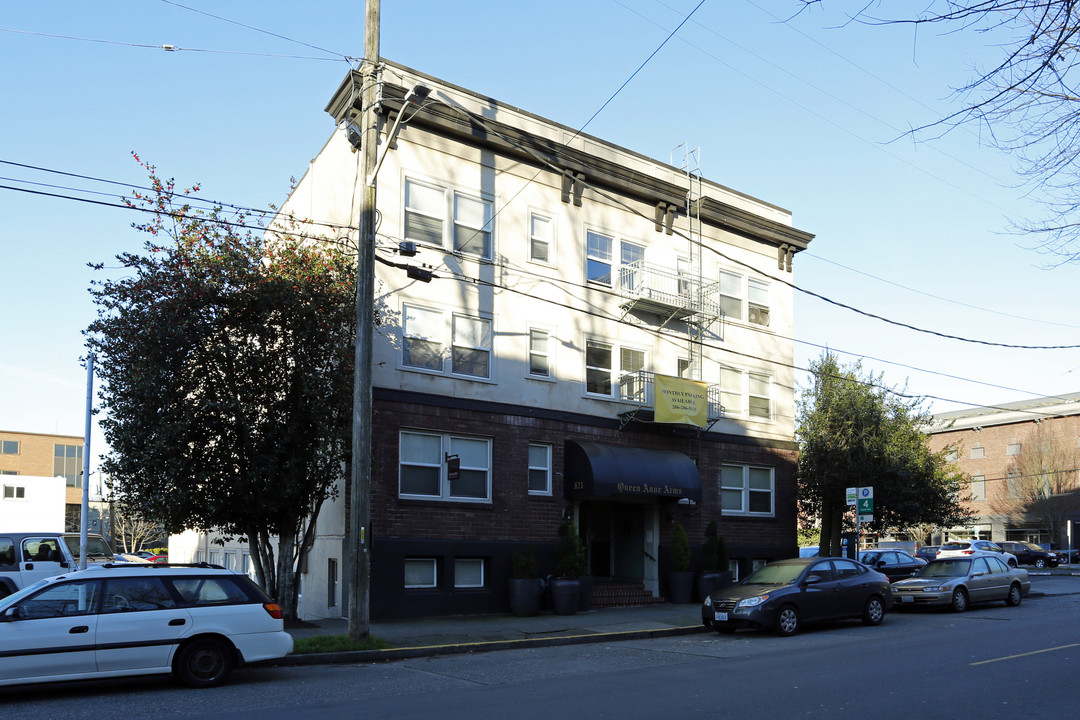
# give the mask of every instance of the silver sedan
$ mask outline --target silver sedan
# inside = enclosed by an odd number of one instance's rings
[[[1009,567],[996,556],[979,557],[955,557],[935,560],[922,567],[913,577],[894,582],[892,586],[896,609],[918,606],[946,606],[955,612],[964,612],[973,602],[1002,601],[1011,606],[1019,605],[1031,586],[1027,570]]]

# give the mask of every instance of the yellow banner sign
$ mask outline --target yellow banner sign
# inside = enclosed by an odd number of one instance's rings
[[[708,392],[707,383],[657,374],[655,378],[655,422],[685,424],[706,427],[708,420]]]

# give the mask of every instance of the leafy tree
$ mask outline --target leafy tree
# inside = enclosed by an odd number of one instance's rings
[[[820,549],[822,554],[840,554],[842,530],[854,528],[854,518],[846,503],[846,487],[874,487],[874,521],[864,526],[869,531],[891,529],[903,531],[923,523],[949,526],[963,522],[968,516],[958,500],[962,477],[946,460],[946,451],[931,454],[922,428],[928,424],[930,416],[921,409],[921,400],[907,398],[901,393],[881,385],[881,376],[862,376],[861,362],[842,368],[834,354],[826,353],[811,365],[812,384],[802,390],[798,403],[797,434],[800,445],[798,472],[798,496],[801,519],[808,524],[820,521]]]
[[[1080,262],[1080,225],[1075,218],[1080,206],[1080,116],[1080,94],[1077,89],[1077,75],[1080,71],[1080,24],[1075,0],[931,0],[913,7],[898,3],[856,3],[834,0],[832,4],[848,9],[855,20],[870,24],[907,24],[916,29],[939,29],[943,34],[961,31],[980,33],[997,56],[988,66],[977,68],[967,84],[954,90],[960,109],[912,131],[917,135],[942,132],[965,123],[977,124],[984,141],[1014,156],[1021,178],[1040,190],[1049,215],[1045,220],[1017,222],[1016,229],[1042,236],[1040,250],[1060,256],[1061,262]],[[799,0],[804,7],[826,4],[826,0]]]
[[[96,280],[90,288],[98,313],[86,332],[100,378],[101,425],[112,451],[103,464],[117,501],[171,532],[190,528],[246,538],[258,581],[281,604],[286,615],[295,618],[299,576],[295,573],[314,537],[316,519],[324,501],[335,494],[349,457],[355,324],[355,272],[352,258],[335,246],[300,236],[296,225],[264,235],[246,213],[192,208],[187,196],[199,188],[177,191],[172,180],[160,181],[153,166],[145,164],[153,189],[125,200],[131,208],[148,212],[150,220],[132,226],[150,236],[142,254],[124,253],[116,257],[123,272],[115,279]]]

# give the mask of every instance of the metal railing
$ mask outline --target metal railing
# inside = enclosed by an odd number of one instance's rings
[[[646,309],[656,312],[669,312],[679,317],[698,315],[707,318],[715,318],[721,314],[719,299],[719,282],[706,282],[695,275],[640,261],[636,261],[619,267],[618,291],[625,305],[644,305]]]
[[[622,403],[638,409],[644,409],[655,410],[655,377],[657,373],[644,370],[624,373],[618,379],[618,400]],[[721,400],[721,389],[719,384],[709,383],[707,387],[708,407],[708,419],[712,421],[720,419],[724,416]]]

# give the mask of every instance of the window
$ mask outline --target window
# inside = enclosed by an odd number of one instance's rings
[[[533,377],[542,378],[552,378],[552,372],[550,350],[550,334],[547,330],[536,328],[529,328],[529,342],[528,359],[529,365],[528,374]]]
[[[236,570],[236,553],[233,551],[225,551],[224,554],[224,568],[231,570]]]
[[[245,550],[242,554],[242,572],[250,577],[254,577],[255,573],[253,562],[252,564],[250,553]]]
[[[491,441],[487,439],[410,431],[402,431],[400,435],[399,460],[399,494],[404,497],[462,501],[491,501]],[[448,456],[457,456],[460,467],[458,479],[449,480],[446,460]]]
[[[337,603],[338,565],[336,558],[327,558],[327,607],[335,607]]]
[[[956,462],[959,457],[958,451],[955,449],[948,449],[945,454],[945,460],[948,462]]]
[[[454,585],[457,588],[480,588],[484,587],[484,563],[483,559],[477,559],[457,558],[455,561],[454,574],[455,572]]]
[[[742,320],[743,314],[743,277],[738,274],[721,270],[719,287],[721,311],[726,316],[736,320]]]
[[[744,414],[743,391],[743,371],[734,368],[720,367],[720,398],[723,411],[726,415],[740,415]]]
[[[613,388],[612,377],[612,345],[589,339],[586,343],[585,361],[586,365],[586,392],[591,394],[611,396]]]
[[[748,319],[750,323],[768,327],[770,322],[769,285],[763,281],[751,279],[749,285]]]
[[[405,588],[437,588],[437,564],[435,558],[406,558],[404,562],[404,582]]]
[[[1008,471],[1007,486],[1008,497],[1014,499],[1022,497],[1023,491],[1020,475],[1018,473],[1015,469],[1011,469]]]
[[[1018,442],[1012,442],[1007,445],[1006,452],[1006,456],[1018,456],[1021,454],[1021,450],[1022,444]]]
[[[9,470],[0,470],[0,475],[19,475],[19,471]]]
[[[15,455],[19,454],[20,446],[20,442],[18,441],[5,440],[0,443],[0,454],[11,454]]]
[[[405,239],[427,244],[445,247],[450,244],[454,252],[466,253],[488,259],[492,257],[492,203],[486,199],[450,190],[437,184],[407,179],[405,187]],[[449,209],[453,208],[452,243],[448,243],[447,232]]]
[[[771,419],[771,379],[766,375],[749,373],[749,416],[768,420]]]
[[[612,260],[613,238],[591,231],[587,231],[586,279],[589,282],[611,286],[612,282]]]
[[[195,557],[195,563],[201,563],[206,562],[206,551],[201,549],[196,550]]]
[[[983,459],[985,456],[985,452],[983,447],[977,446],[971,449],[970,454],[970,459]]]
[[[545,444],[529,444],[528,490],[529,494],[552,495],[551,475],[552,463],[552,446]]]
[[[630,291],[637,290],[642,280],[641,270],[644,259],[645,248],[641,245],[622,240],[620,260],[621,267],[620,278],[620,288]]]
[[[735,514],[769,516],[774,515],[773,468],[723,464],[721,468],[721,505],[723,514]]]
[[[551,262],[552,247],[554,243],[554,224],[551,218],[533,212],[530,217],[530,236],[529,259],[536,262],[547,263]]]
[[[68,487],[83,487],[80,480],[82,468],[83,445],[74,445],[54,444],[54,461],[53,476],[64,476]]]
[[[623,347],[620,352],[620,397],[638,402],[645,402],[646,383],[643,373],[645,362],[645,355],[644,351],[632,349]]]
[[[972,476],[971,485],[971,499],[974,501],[986,501],[985,482],[985,477],[981,475]]]
[[[146,578],[126,577],[106,580],[102,613],[112,613],[176,608],[176,603],[160,578]]]
[[[690,359],[686,358],[677,358],[677,367],[676,376],[685,379],[692,379],[692,364]]]
[[[99,580],[88,580],[55,584],[42,590],[30,598],[18,603],[24,619],[64,617],[86,615],[95,612],[100,592],[101,584]]]
[[[454,374],[486,378],[490,377],[491,332],[490,321],[458,315],[453,316],[452,370]]]
[[[241,576],[213,576],[211,577],[176,577],[167,580],[173,587],[184,603],[188,605],[205,606],[243,604],[253,602],[263,602],[261,591],[249,580]]]
[[[81,504],[77,503],[65,504],[65,532],[78,532],[81,528]]]
[[[6,500],[25,500],[25,487],[17,485],[3,485],[3,498]]]
[[[431,310],[406,305],[403,312],[403,365],[441,372],[443,365],[442,339],[444,332],[443,313]]]
[[[492,258],[492,245],[491,222],[492,204],[479,198],[454,193],[454,250],[488,259]]]
[[[14,542],[9,538],[0,538],[0,567],[15,565],[15,551]]]
[[[403,309],[403,327],[402,362],[403,366],[444,373],[444,340],[446,332],[444,312],[407,305]],[[491,320],[454,314],[451,321],[450,370],[451,374],[483,378],[489,378],[491,374]]]
[[[209,553],[209,563],[213,565],[221,565],[221,555],[220,551],[211,550]]]

